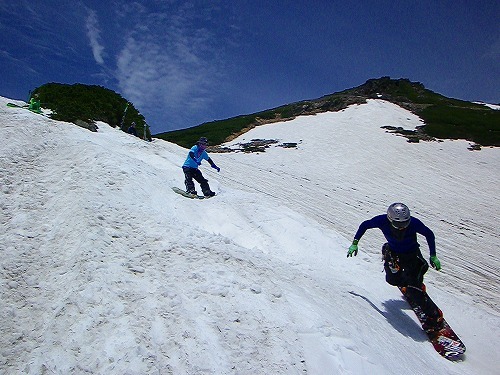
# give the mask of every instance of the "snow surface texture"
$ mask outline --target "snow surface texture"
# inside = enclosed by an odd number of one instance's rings
[[[219,174],[204,163],[201,169],[218,195],[210,200],[189,200],[171,191],[172,186],[184,187],[181,167],[188,150],[163,141],[145,142],[100,122],[97,134],[5,104],[10,100],[0,98],[1,267],[0,338],[0,374],[239,374],[498,374],[499,303],[499,193],[500,149],[486,148],[475,152],[467,151],[468,141],[450,141],[413,144],[380,128],[386,124],[409,129],[421,124],[418,117],[392,104],[377,99],[336,113],[327,113],[259,127],[235,140],[232,144],[259,138],[298,143],[297,150],[271,146],[265,153],[210,154],[221,170]],[[444,267],[440,272],[430,269],[426,276],[427,289],[467,347],[465,362],[453,363],[441,358],[434,350],[398,290],[385,283],[380,253],[384,239],[378,230],[369,230],[360,242],[360,252],[356,258],[346,258],[347,249],[360,222],[383,212],[393,201],[402,201],[437,234],[437,253]],[[429,254],[425,239],[420,237],[423,253]]]

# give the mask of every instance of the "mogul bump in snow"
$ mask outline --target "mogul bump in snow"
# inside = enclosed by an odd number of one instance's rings
[[[404,203],[394,203],[388,207],[387,215],[379,215],[361,223],[348,250],[347,257],[356,256],[358,251],[358,242],[368,229],[377,228],[381,230],[387,241],[382,248],[382,253],[387,282],[392,285],[397,286],[418,304],[427,317],[424,329],[431,328],[439,328],[444,316],[441,311],[428,297],[422,280],[429,267],[427,261],[423,258],[417,238],[417,233],[425,236],[430,252],[430,264],[437,270],[441,270],[441,264],[436,254],[434,233],[418,219],[411,216],[409,208]]]
[[[197,195],[193,180],[194,179],[199,183],[205,197],[210,197],[216,195],[210,188],[208,182],[204,177],[198,168],[201,164],[202,160],[207,160],[210,165],[219,172],[220,170],[208,155],[206,149],[208,145],[208,141],[206,137],[201,137],[197,143],[190,150],[185,162],[182,167],[185,177],[185,181],[186,191],[188,194]]]

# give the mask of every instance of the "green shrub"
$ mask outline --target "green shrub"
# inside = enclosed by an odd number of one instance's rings
[[[114,127],[119,126],[126,132],[132,122],[135,122],[138,135],[142,136],[144,132],[144,127],[146,123],[144,118],[132,104],[115,92],[101,86],[78,84],[73,85],[54,83],[48,83],[34,90],[33,95],[38,94],[43,108],[50,108],[54,113],[50,116],[57,120],[71,122],[78,120],[82,120],[87,122],[96,121],[103,121]],[[128,106],[123,125],[121,124],[127,102]]]
[[[470,108],[458,107],[443,105],[433,105],[424,109],[420,114],[426,124],[425,131],[428,135],[438,138],[447,139],[463,139],[475,142],[484,146],[500,146],[500,112],[483,106]]]

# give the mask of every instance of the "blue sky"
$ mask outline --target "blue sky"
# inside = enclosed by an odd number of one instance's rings
[[[124,1],[72,1],[50,0],[40,1],[0,1],[0,95],[10,98],[27,100],[29,91],[47,82],[96,84],[114,90],[133,103],[144,116],[154,133],[194,126],[205,122],[259,111],[295,101],[315,98],[362,84],[368,79],[387,76],[421,82],[429,89],[454,98],[500,103],[500,1],[426,1],[355,1],[285,0],[179,1],[174,0]]]

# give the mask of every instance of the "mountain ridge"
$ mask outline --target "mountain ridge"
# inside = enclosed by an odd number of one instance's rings
[[[421,82],[413,82],[406,78],[394,79],[387,77],[383,77],[376,79],[369,79],[362,85],[318,98],[300,101],[247,115],[242,115],[223,120],[218,120],[204,123],[194,127],[157,134],[154,137],[172,142],[184,147],[189,147],[200,136],[207,136],[213,144],[218,145],[230,141],[254,127],[279,121],[289,121],[299,116],[312,115],[330,111],[335,112],[346,108],[351,105],[366,103],[367,99],[383,99],[398,105],[421,117],[426,122],[424,126],[416,130],[394,129],[408,138],[410,142],[440,138],[445,139],[466,139],[479,146],[500,146],[500,112],[479,104],[446,97],[427,89]]]

